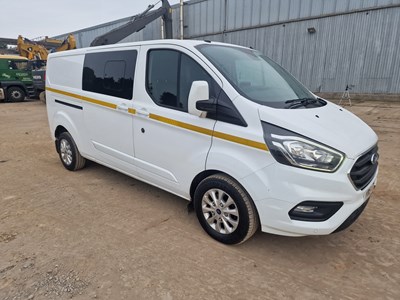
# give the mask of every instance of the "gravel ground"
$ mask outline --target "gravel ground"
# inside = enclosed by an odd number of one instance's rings
[[[378,133],[380,140],[380,171],[378,185],[364,213],[347,231],[328,236],[291,238],[259,233],[241,246],[227,246],[217,243],[205,234],[198,223],[194,213],[187,213],[187,201],[94,163],[79,172],[69,172],[62,167],[50,138],[45,107],[41,102],[0,103],[0,299],[260,299],[400,299],[400,227],[399,223],[400,195],[400,102],[359,102],[349,109],[366,121]]]

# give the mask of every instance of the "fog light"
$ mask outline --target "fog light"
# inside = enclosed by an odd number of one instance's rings
[[[317,206],[302,206],[300,205],[294,208],[294,212],[307,213],[314,213],[314,210],[318,208]]]
[[[289,217],[293,220],[306,221],[310,221],[319,222],[328,220],[332,216],[343,206],[343,202],[322,202],[310,201],[306,201],[300,203],[293,208],[289,212]]]

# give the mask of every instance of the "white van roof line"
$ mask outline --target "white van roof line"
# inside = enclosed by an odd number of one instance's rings
[[[195,46],[203,44],[226,45],[226,43],[214,42],[199,40],[190,40],[168,39],[164,39],[162,40],[154,40],[134,42],[124,43],[120,43],[109,45],[82,48],[68,51],[64,52],[57,52],[49,54],[53,57],[63,56],[67,56],[85,53],[92,52],[96,52],[100,50],[104,50],[108,49],[119,48],[117,49],[135,46],[141,46],[157,44],[165,45],[186,46]],[[241,48],[247,48],[242,46],[236,45],[232,45]]]

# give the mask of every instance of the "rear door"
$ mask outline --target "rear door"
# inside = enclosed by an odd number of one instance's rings
[[[147,46],[141,48],[141,57],[137,66],[144,75],[137,79],[137,88],[138,96],[133,103],[136,114],[133,127],[134,133],[134,146],[136,163],[140,170],[140,177],[162,186],[164,188],[189,199],[189,189],[192,179],[205,168],[206,157],[211,146],[213,128],[216,121],[211,119],[198,117],[188,113],[188,96],[192,82],[196,80],[205,80],[209,83],[210,91],[210,97],[216,97],[221,89],[222,83],[210,69],[192,53],[186,49],[178,46],[168,45],[161,46]]]

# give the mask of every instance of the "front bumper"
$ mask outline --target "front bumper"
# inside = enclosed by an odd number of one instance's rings
[[[362,213],[367,205],[369,201],[369,198],[358,208],[341,224],[333,233],[336,233],[346,229],[347,228],[355,222]]]
[[[351,159],[347,159],[336,173],[325,173],[296,168],[276,163],[258,171],[242,179],[243,184],[254,201],[259,214],[262,231],[275,234],[290,236],[319,235],[326,235],[346,228],[360,215],[376,183],[378,170],[367,187],[362,190],[356,190],[347,175],[355,161]],[[298,204],[305,201],[343,202],[342,207],[331,217],[325,221],[319,222],[292,220],[289,216],[289,211]]]

